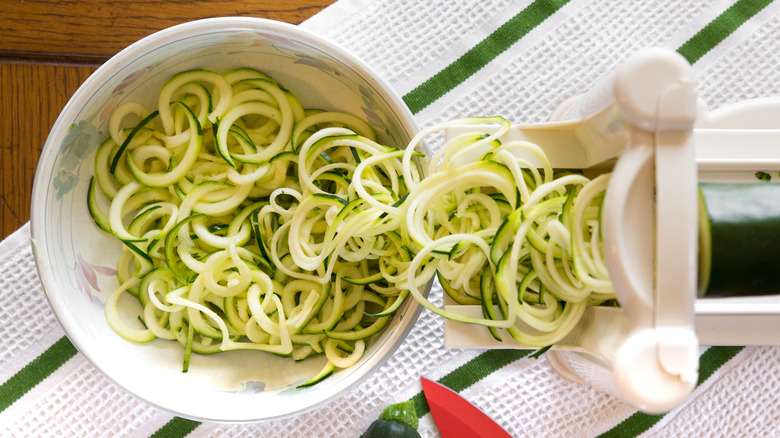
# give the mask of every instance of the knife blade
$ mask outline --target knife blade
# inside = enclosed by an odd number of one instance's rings
[[[443,438],[467,437],[482,438],[500,438],[504,437],[511,438],[511,436],[492,419],[451,389],[438,383],[421,377],[423,391],[435,423],[440,433]]]

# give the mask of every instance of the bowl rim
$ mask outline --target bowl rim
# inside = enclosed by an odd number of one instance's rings
[[[412,138],[419,130],[411,112],[395,89],[365,63],[353,54],[332,41],[292,24],[259,17],[215,17],[185,22],[158,31],[136,41],[113,56],[88,77],[70,98],[59,114],[49,133],[41,153],[36,170],[33,184],[30,213],[30,240],[37,273],[48,302],[69,340],[102,375],[134,397],[162,410],[184,418],[221,423],[248,423],[283,419],[299,415],[333,402],[364,382],[366,378],[380,369],[389,359],[408,336],[419,316],[422,308],[416,301],[411,301],[392,343],[384,342],[379,351],[379,357],[373,360],[366,373],[345,380],[346,384],[334,390],[326,391],[324,396],[300,410],[270,417],[256,416],[252,418],[217,418],[184,412],[151,397],[139,394],[129,388],[126,379],[112,375],[98,361],[93,351],[98,348],[78,338],[78,326],[58,302],[56,295],[58,286],[45,267],[50,265],[51,260],[46,252],[45,240],[39,238],[48,234],[42,214],[45,210],[44,200],[50,172],[46,171],[53,166],[58,155],[57,151],[71,120],[67,115],[81,109],[91,96],[90,90],[98,88],[118,69],[122,68],[164,40],[178,40],[194,33],[242,29],[280,32],[324,51],[356,71],[361,77],[383,93],[408,135]],[[431,288],[433,280],[426,287],[426,295]]]

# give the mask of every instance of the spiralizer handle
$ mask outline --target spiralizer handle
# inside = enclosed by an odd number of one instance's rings
[[[604,239],[607,264],[619,302],[633,322],[633,328],[616,354],[613,369],[618,389],[623,398],[647,412],[664,412],[676,406],[690,394],[698,375],[698,342],[694,326],[694,303],[696,295],[697,251],[697,175],[692,130],[696,114],[696,93],[691,66],[677,53],[661,49],[648,49],[633,56],[622,64],[615,77],[615,97],[621,116],[631,127],[631,140],[628,148],[620,158],[611,177],[604,204]]]

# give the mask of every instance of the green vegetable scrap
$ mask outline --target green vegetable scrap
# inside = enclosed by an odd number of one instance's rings
[[[379,419],[373,422],[360,438],[395,438],[393,437],[405,438],[420,437],[420,433],[416,430],[418,426],[418,418],[416,414],[415,405],[413,400],[411,400],[387,406],[380,415]]]
[[[761,171],[757,171],[755,174],[756,178],[762,181],[768,182],[771,181],[771,176],[769,173]]]

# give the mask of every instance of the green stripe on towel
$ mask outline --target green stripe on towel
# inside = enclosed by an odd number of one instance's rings
[[[744,23],[772,2],[772,0],[739,0],[682,45],[677,51],[682,55],[692,64],[694,63],[731,34]]]
[[[618,425],[598,437],[600,438],[613,438],[634,437],[648,430],[661,420],[666,414],[651,415],[639,412],[636,412]],[[709,378],[713,373],[741,351],[745,347],[732,347],[716,346],[710,348],[700,356],[700,361],[699,378],[697,383],[697,387]]]
[[[150,438],[182,438],[186,436],[201,424],[200,422],[179,417],[175,417],[155,432]]]
[[[461,392],[494,372],[515,361],[525,357],[535,352],[535,350],[520,350],[502,349],[500,350],[488,350],[457,368],[441,378],[438,382],[457,392]],[[414,400],[417,416],[421,417],[427,414],[430,410],[423,392],[419,392],[410,399]]]
[[[42,353],[0,386],[0,412],[5,410],[25,394],[45,379],[71,358],[76,355],[77,351],[67,337],[63,336]]]
[[[566,4],[569,0],[536,0],[509,20],[451,64],[402,97],[414,115],[419,112],[473,75],[552,15]]]

